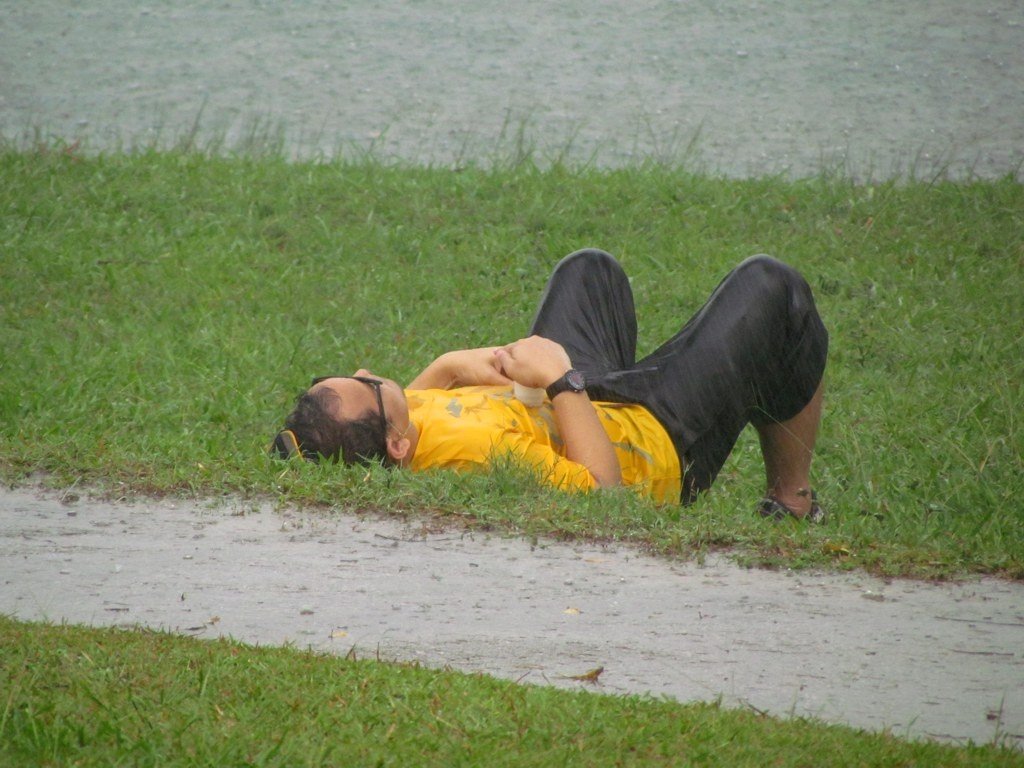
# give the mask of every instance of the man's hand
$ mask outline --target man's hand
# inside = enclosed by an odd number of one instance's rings
[[[485,347],[485,348],[457,350],[445,353],[438,358],[408,385],[408,389],[449,389],[462,386],[491,385],[498,386],[511,384],[512,380],[502,373],[501,367],[496,355],[497,347]]]
[[[445,354],[447,367],[452,378],[451,387],[485,385],[508,385],[513,382],[502,372],[499,364],[495,357],[497,347],[487,347],[474,349],[458,350]]]
[[[614,449],[586,392],[567,392],[556,395],[552,402],[555,421],[564,444],[567,458],[585,466],[599,487],[611,487],[622,485],[621,469]],[[531,336],[498,349],[495,354],[505,374],[520,384],[530,387],[548,387],[573,367],[572,363],[564,348],[556,342],[537,336]]]
[[[495,355],[501,370],[514,381],[524,386],[545,388],[557,380],[572,367],[571,360],[561,345],[554,341],[537,336],[532,336],[496,349]]]

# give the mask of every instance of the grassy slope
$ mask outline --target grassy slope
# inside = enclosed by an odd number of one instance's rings
[[[76,482],[146,492],[271,494],[302,503],[443,513],[481,524],[534,533],[630,540],[670,554],[727,546],[753,562],[867,568],[880,573],[927,576],[983,571],[1024,578],[1024,432],[1021,428],[1024,226],[1024,189],[1015,182],[854,185],[842,179],[728,181],[655,166],[609,171],[516,165],[489,170],[390,167],[376,162],[290,164],[276,157],[231,159],[176,152],[87,158],[53,147],[0,154],[0,472],[15,482],[34,472],[53,473],[53,483]],[[669,334],[692,312],[731,266],[750,253],[770,252],[799,267],[810,280],[832,337],[826,417],[816,461],[816,486],[835,518],[822,529],[767,525],[751,516],[762,478],[755,436],[745,433],[712,494],[691,509],[656,508],[625,493],[584,499],[536,490],[510,471],[492,478],[398,477],[302,467],[284,471],[262,455],[267,441],[309,375],[369,368],[404,380],[443,349],[504,341],[523,333],[547,273],[556,258],[584,244],[602,246],[620,257],[633,279],[641,325],[641,352]]]
[[[257,649],[224,641],[204,642],[165,634],[19,624],[0,620],[0,765],[177,766],[294,765],[431,765],[544,766],[551,765],[822,766],[1021,766],[1024,756],[1007,748],[939,746],[796,719],[783,722],[748,711],[729,711],[710,704],[684,705],[637,696],[613,697],[498,681],[482,676],[318,655],[287,649]]]
[[[1021,396],[1022,188],[1015,182],[854,186],[840,179],[723,181],[653,167],[612,172],[515,167],[457,172],[374,164],[290,165],[278,159],[217,159],[178,153],[84,159],[53,147],[39,152],[0,152],[0,470],[10,482],[49,472],[51,482],[143,492],[271,494],[297,503],[435,512],[493,528],[635,541],[672,554],[726,546],[756,562],[867,568],[916,576],[988,571],[1023,577]],[[633,275],[644,347],[669,334],[737,260],[759,250],[783,257],[807,273],[832,334],[828,412],[817,461],[818,488],[836,517],[822,529],[765,525],[749,516],[760,482],[756,440],[746,434],[713,493],[692,509],[656,508],[625,493],[578,499],[536,489],[511,470],[487,478],[421,477],[275,465],[262,456],[266,441],[308,375],[367,365],[407,379],[438,350],[510,338],[524,327],[548,268],[559,255],[591,243],[615,251]],[[424,764],[1021,765],[1020,754],[985,748],[955,749],[706,706],[519,687],[479,677],[152,634],[22,624],[0,618],[0,764]]]

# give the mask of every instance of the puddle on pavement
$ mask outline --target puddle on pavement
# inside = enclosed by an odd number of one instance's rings
[[[18,489],[0,492],[0,611],[24,619],[121,626],[146,625],[203,638],[225,636],[262,645],[287,643],[342,654],[409,660],[539,684],[578,687],[609,694],[646,693],[686,701],[715,699],[780,715],[808,716],[913,737],[989,742],[997,733],[1024,746],[1024,585],[986,579],[960,584],[887,583],[867,576],[758,571],[739,568],[720,557],[701,565],[649,558],[625,548],[522,541],[454,530],[439,532],[396,520],[164,500],[127,504],[82,499],[65,505],[58,494]],[[598,686],[567,679],[603,666]]]

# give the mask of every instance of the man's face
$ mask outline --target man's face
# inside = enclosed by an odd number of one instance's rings
[[[379,407],[375,386],[364,381],[348,377],[330,377],[320,381],[310,388],[310,393],[325,388],[340,396],[340,405],[335,416],[343,421],[350,421],[363,417],[367,412],[378,413]],[[379,381],[381,401],[383,405],[384,417],[390,428],[402,436],[406,433],[410,424],[408,404],[402,387],[395,381],[374,375],[366,369],[359,369],[352,376]]]

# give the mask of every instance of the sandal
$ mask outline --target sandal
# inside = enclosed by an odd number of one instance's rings
[[[784,520],[789,517],[817,524],[823,523],[827,517],[826,513],[817,502],[816,492],[811,491],[812,506],[805,516],[800,517],[792,510],[776,498],[770,495],[762,499],[757,506],[757,513],[762,517],[778,521]]]

